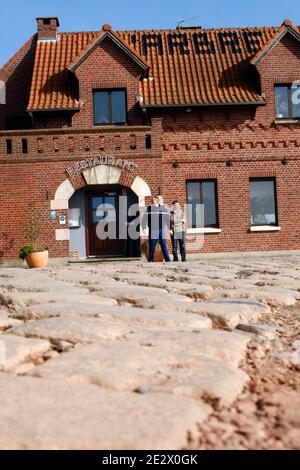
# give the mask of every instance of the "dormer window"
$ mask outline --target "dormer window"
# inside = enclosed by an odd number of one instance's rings
[[[115,90],[94,90],[94,121],[95,125],[111,125],[126,124],[127,120],[127,109],[126,90],[119,89],[119,90],[113,89]]]
[[[288,85],[275,85],[275,93],[276,115],[276,119],[291,119],[293,120],[300,119],[300,84],[297,82],[296,84]]]

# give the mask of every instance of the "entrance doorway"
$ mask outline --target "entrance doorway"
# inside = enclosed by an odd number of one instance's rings
[[[125,246],[124,240],[119,240],[119,195],[117,192],[93,191],[87,193],[88,226],[89,256],[125,256],[124,250]],[[109,224],[112,235],[111,237],[103,238],[99,237],[99,225],[105,221]]]
[[[134,205],[138,205],[139,200],[137,195],[129,188],[119,185],[90,186],[75,192],[70,201],[69,208],[75,210],[80,208],[81,219],[78,227],[72,227],[70,235],[70,248],[72,253],[78,253],[80,258],[98,258],[115,257],[138,258],[141,256],[140,238],[136,239],[132,239],[128,233],[128,228],[131,223],[136,223],[136,218],[138,214],[130,214],[130,208]],[[107,231],[108,227],[113,236],[102,236],[103,231]],[[125,202],[120,199],[125,196]],[[139,235],[139,227],[137,227],[137,232]]]

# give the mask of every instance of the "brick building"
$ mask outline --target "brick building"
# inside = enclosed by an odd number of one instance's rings
[[[19,248],[24,242],[21,227],[27,210],[37,210],[43,222],[43,230],[39,245],[49,247],[51,257],[90,256],[139,256],[141,243],[128,240],[99,241],[95,234],[99,204],[106,201],[118,208],[121,195],[126,195],[131,203],[138,203],[142,212],[151,194],[160,194],[167,204],[176,198],[183,205],[190,204],[187,216],[187,252],[221,252],[300,249],[300,106],[297,99],[300,81],[300,29],[287,20],[279,27],[235,29],[204,29],[197,27],[158,31],[113,31],[110,25],[105,25],[98,32],[60,32],[58,18],[37,18],[37,32],[0,70],[0,198],[1,244],[11,238],[5,249],[5,258],[17,258]],[[196,216],[199,204],[204,204],[204,220],[200,223]]]

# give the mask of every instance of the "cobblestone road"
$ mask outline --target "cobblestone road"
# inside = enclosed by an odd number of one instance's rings
[[[269,258],[204,259],[180,264],[147,264],[143,262],[86,264],[40,270],[0,267],[0,449],[219,449],[300,448],[300,256]]]

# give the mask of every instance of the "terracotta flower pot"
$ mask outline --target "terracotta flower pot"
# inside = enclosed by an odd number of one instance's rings
[[[27,264],[29,268],[42,268],[46,266],[48,262],[49,254],[47,250],[43,251],[35,252],[27,254],[26,259]]]
[[[158,250],[155,250],[154,257],[154,262],[162,262],[164,261],[164,257],[162,251]]]
[[[158,246],[157,245],[154,254],[154,262],[162,262],[164,261],[164,257],[161,248],[160,250]],[[147,240],[143,242],[142,247],[142,252],[145,256],[148,262],[149,262],[149,244],[148,240]]]
[[[157,262],[162,262],[164,261],[164,257],[162,251],[160,250],[155,250],[154,255],[154,260],[152,261]],[[148,262],[149,260],[149,252],[147,251],[146,250],[145,255]]]

